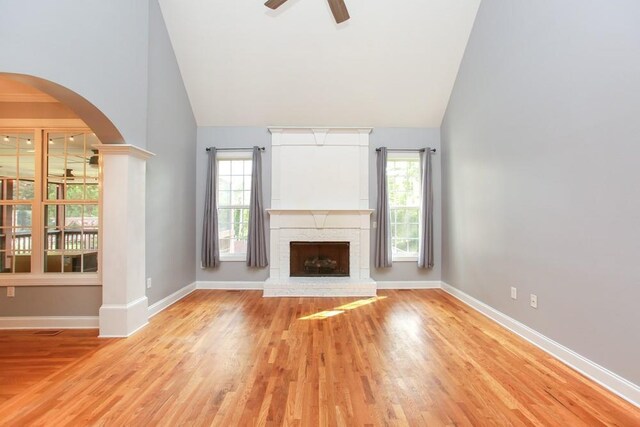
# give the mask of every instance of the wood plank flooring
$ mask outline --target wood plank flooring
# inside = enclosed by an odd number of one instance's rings
[[[128,339],[104,340],[94,338],[95,332],[66,331],[54,337],[36,336],[32,333],[0,332],[0,426],[51,425],[124,425],[317,426],[412,425],[416,426],[519,425],[594,426],[601,425],[640,426],[640,411],[438,289],[421,291],[382,291],[380,299],[359,301],[343,298],[323,299],[309,298],[263,299],[260,292],[197,291],[153,318],[149,326]],[[300,318],[322,312],[326,313],[304,320]]]

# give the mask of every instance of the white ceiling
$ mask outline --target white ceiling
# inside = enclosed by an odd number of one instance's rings
[[[197,121],[199,126],[262,126],[275,125],[310,126],[440,127],[480,0],[345,0],[352,19],[341,25],[335,24],[326,0],[290,0],[277,11],[268,10],[261,0],[160,0],[162,10]]]

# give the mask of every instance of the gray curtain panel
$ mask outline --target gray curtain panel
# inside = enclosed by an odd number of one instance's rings
[[[434,264],[433,220],[433,201],[432,178],[432,163],[431,159],[432,155],[431,148],[427,147],[421,155],[421,199],[420,222],[420,236],[419,247],[418,266],[421,268],[433,268]]]
[[[375,248],[374,263],[376,268],[386,268],[392,266],[391,232],[390,219],[390,215],[386,168],[387,170],[387,147],[382,147],[377,153],[377,195],[376,214],[377,226],[375,236]]]
[[[214,268],[220,265],[219,243],[218,236],[217,188],[217,173],[216,152],[216,148],[211,148],[208,152],[208,163],[206,183],[206,188],[204,212],[202,241],[201,252],[201,264],[203,268]]]
[[[262,188],[261,150],[258,146],[253,147],[251,190],[247,252],[246,264],[250,267],[264,267],[268,266],[265,223],[264,214],[264,208]]]

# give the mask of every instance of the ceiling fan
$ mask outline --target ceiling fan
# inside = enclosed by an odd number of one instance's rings
[[[338,24],[350,19],[350,17],[346,6],[344,0],[328,0],[328,2],[336,22]],[[284,4],[288,0],[267,0],[264,5],[274,10],[278,8]]]

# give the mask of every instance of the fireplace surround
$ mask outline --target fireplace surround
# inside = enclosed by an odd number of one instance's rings
[[[375,296],[377,287],[370,275],[370,228],[372,211],[369,207],[369,140],[370,128],[269,128],[272,135],[272,178],[271,209],[266,210],[270,217],[270,276],[264,286],[264,297],[291,296]],[[296,252],[296,246],[304,246],[302,255]],[[340,243],[340,247],[327,252],[330,246]]]

